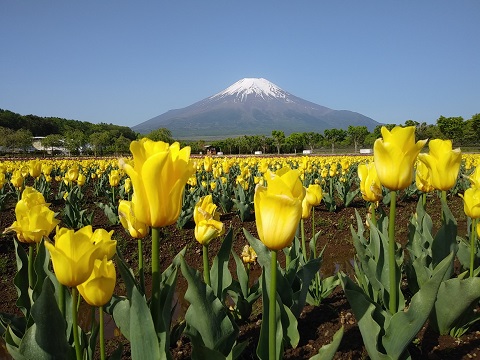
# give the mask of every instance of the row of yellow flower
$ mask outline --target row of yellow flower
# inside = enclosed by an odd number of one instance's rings
[[[352,165],[363,163],[369,163],[373,160],[373,156],[355,156],[346,155],[342,156],[278,157],[270,157],[266,158],[254,157],[241,158],[235,157],[197,158],[193,160],[196,173],[210,173],[211,184],[206,183],[207,177],[203,176],[204,184],[198,184],[198,177],[193,172],[186,183],[194,187],[199,185],[215,187],[214,179],[221,179],[224,183],[228,181],[227,176],[232,168],[239,168],[239,173],[234,181],[243,184],[251,175],[255,176],[255,183],[260,182],[264,174],[269,170],[275,171],[287,165],[292,168],[300,170],[300,179],[305,182],[306,175],[315,174],[322,179],[337,176],[342,180],[342,175],[347,173]],[[17,189],[21,189],[26,180],[30,177],[37,179],[42,176],[49,182],[53,180],[84,185],[88,177],[95,179],[100,177],[108,171],[109,181],[110,186],[118,186],[122,180],[127,178],[126,173],[118,167],[117,159],[64,159],[60,160],[52,159],[35,159],[33,160],[9,160],[0,162],[0,190],[8,181]],[[478,154],[461,154],[465,171],[476,168],[480,161]],[[421,174],[425,173],[424,167],[425,161],[421,161],[416,171]],[[411,181],[409,177],[399,178],[399,182]],[[431,141],[429,147],[434,146],[435,142]],[[420,159],[425,159],[424,155],[420,153]],[[394,157],[386,161],[395,161]],[[445,163],[444,165],[449,167],[449,163]],[[398,174],[402,176],[411,174]]]

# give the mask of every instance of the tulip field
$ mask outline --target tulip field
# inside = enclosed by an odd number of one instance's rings
[[[384,128],[374,147],[374,155],[309,156],[193,156],[188,147],[143,139],[130,143],[131,156],[120,158],[80,158],[4,159],[0,161],[0,359],[400,359],[480,359],[480,245],[480,154],[463,153],[448,140],[414,140],[414,129],[396,127],[390,131]]]

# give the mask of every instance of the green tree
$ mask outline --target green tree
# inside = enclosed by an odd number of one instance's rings
[[[368,136],[369,132],[366,126],[354,126],[350,125],[347,130],[347,134],[353,144],[354,144],[355,152],[356,154],[358,145],[363,145],[366,137]]]
[[[238,147],[238,154],[244,153],[248,152],[249,148],[249,141],[247,137],[246,136],[242,136],[235,139],[236,146]]]
[[[110,145],[111,141],[111,137],[109,132],[107,131],[103,131],[101,132],[97,132],[93,133],[89,136],[88,140],[90,144],[93,148],[95,156],[104,154],[104,150]]]
[[[231,154],[232,154],[233,149],[236,147],[236,143],[234,138],[228,138],[224,140],[224,145],[227,150],[228,148],[228,153]]]
[[[132,140],[128,139],[122,135],[121,135],[117,138],[116,138],[113,145],[114,151],[116,155],[129,153],[129,149],[131,141]]]
[[[454,142],[460,142],[464,134],[464,127],[465,125],[463,117],[448,117],[440,116],[437,120],[437,125],[439,129],[443,135],[445,139],[450,139]]]
[[[346,130],[333,128],[334,129],[328,129],[324,130],[324,137],[327,141],[327,142],[331,144],[332,148],[332,153],[334,153],[335,145],[344,140],[346,140],[345,139],[347,135],[347,131]]]
[[[285,141],[285,135],[283,131],[277,130],[273,130],[271,134],[273,139],[274,145],[275,145],[277,149],[277,153],[280,154],[281,147],[284,145]]]
[[[11,151],[15,145],[14,132],[12,129],[6,127],[0,126],[0,147],[4,148],[3,150],[6,152]]]
[[[165,128],[160,128],[150,132],[150,133],[146,135],[146,137],[154,141],[162,141],[171,144],[174,142],[171,131],[169,129]]]
[[[32,146],[33,138],[32,133],[28,130],[23,129],[19,129],[12,134],[10,139],[14,144],[14,149],[18,149],[24,152],[27,152]]]
[[[268,137],[265,135],[261,135],[259,141],[260,139],[260,146],[264,154],[268,152],[269,148],[271,147],[272,139]]]
[[[315,146],[317,146],[323,139],[323,138],[322,134],[317,133],[313,132],[306,132],[308,133],[304,133],[305,146],[307,146],[309,147],[311,151],[313,151]]]
[[[477,141],[477,145],[480,138],[480,113],[476,113],[478,114],[473,115],[469,121],[471,122],[471,128],[476,137]]]
[[[298,151],[299,151],[303,150],[305,139],[303,133],[291,133],[286,139],[286,144],[290,147],[291,151],[293,148],[294,153],[296,154],[298,149]]]
[[[85,134],[80,130],[71,130],[66,133],[64,145],[71,155],[74,154],[79,154],[84,146],[85,146],[87,142]]]
[[[59,134],[49,134],[43,139],[41,141],[42,146],[46,149],[50,149],[52,156],[54,153],[54,148],[56,147],[58,148],[63,146],[63,141],[64,143],[63,137]]]

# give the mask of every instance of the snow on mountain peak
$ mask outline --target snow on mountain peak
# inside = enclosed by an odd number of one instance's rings
[[[228,96],[234,96],[241,102],[246,101],[247,97],[252,94],[255,97],[260,97],[265,100],[268,98],[277,98],[286,99],[288,94],[278,86],[263,78],[243,78],[219,93],[211,97],[211,99],[216,98],[222,98]]]

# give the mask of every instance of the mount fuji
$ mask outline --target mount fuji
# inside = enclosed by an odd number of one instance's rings
[[[371,132],[379,123],[368,117],[353,111],[343,110],[335,110],[304,100],[289,93],[264,78],[243,78],[219,93],[184,108],[169,111],[132,127],[135,132],[146,134],[158,128],[166,128],[170,130],[174,138],[181,139],[232,137],[243,135],[270,135],[273,130],[282,130],[287,136],[294,132],[322,132],[326,129],[347,129],[349,125],[356,126],[366,126]]]

